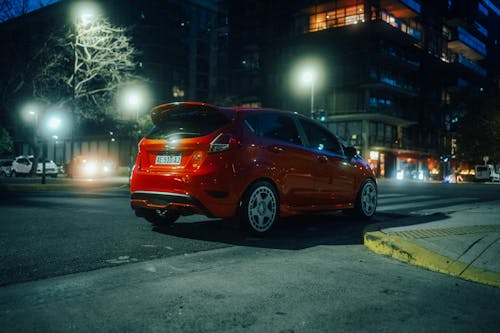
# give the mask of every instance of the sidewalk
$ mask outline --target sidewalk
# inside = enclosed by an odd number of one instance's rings
[[[456,208],[452,213],[446,214],[430,211],[428,216],[410,218],[415,223],[396,227],[381,224],[368,226],[364,232],[364,244],[374,252],[386,255],[408,263],[468,280],[493,286],[500,287],[500,201],[478,203]]]

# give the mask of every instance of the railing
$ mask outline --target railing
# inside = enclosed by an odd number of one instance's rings
[[[412,0],[400,0],[400,2],[404,4],[408,7],[414,11],[419,14],[421,13],[421,5],[419,2]]]
[[[421,37],[421,31],[413,27],[412,27],[407,23],[393,16],[387,12],[385,11],[381,11],[380,14],[380,19],[384,22],[401,31],[405,33],[419,41],[420,41]]]
[[[481,55],[486,56],[487,53],[485,44],[482,42],[477,38],[472,35],[464,28],[460,26],[458,26],[457,31],[458,35],[458,39],[481,54]]]
[[[459,54],[457,58],[457,62],[463,65],[477,73],[482,76],[485,77],[487,74],[486,70],[477,64],[473,62],[465,57]]]
[[[382,72],[378,72],[374,70],[371,70],[369,74],[370,78],[371,78],[382,83],[384,83],[388,85],[406,90],[412,93],[418,93],[419,89],[418,88],[407,81],[395,77],[388,73]]]

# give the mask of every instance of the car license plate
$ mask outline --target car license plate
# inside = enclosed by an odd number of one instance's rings
[[[179,153],[170,153],[168,154],[160,154],[156,156],[156,164],[159,165],[178,165],[181,163],[182,155]]]

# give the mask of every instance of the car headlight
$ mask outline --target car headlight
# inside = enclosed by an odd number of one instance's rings
[[[83,168],[84,172],[87,176],[90,176],[96,174],[97,168],[97,166],[95,162],[86,162]]]

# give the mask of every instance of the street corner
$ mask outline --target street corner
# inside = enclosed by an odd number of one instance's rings
[[[415,239],[402,236],[395,233],[376,230],[373,226],[365,230],[363,234],[364,244],[367,248],[376,253],[391,257],[406,263],[453,276],[466,280],[484,284],[496,287],[500,287],[500,272],[482,268],[475,266],[473,262],[464,262],[439,253],[424,246]]]

